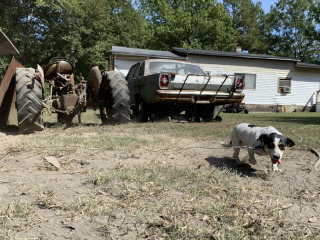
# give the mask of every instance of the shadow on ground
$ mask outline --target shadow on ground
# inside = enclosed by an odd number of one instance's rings
[[[102,124],[92,123],[83,123],[79,125],[78,123],[73,123],[69,126],[66,126],[66,124],[63,124],[55,122],[44,122],[44,127],[47,128],[57,128],[62,127],[64,130],[70,128],[79,126],[86,127],[101,125]],[[19,135],[19,133],[20,135],[18,126],[14,125],[8,125],[10,126],[2,127],[0,128],[0,132],[3,133],[5,133],[7,135],[14,135],[12,136]]]
[[[19,134],[19,131],[18,126],[12,125],[8,125],[10,126],[2,127],[0,128],[0,132],[5,133],[7,135],[12,135],[14,136]]]
[[[319,117],[307,117],[303,116],[299,117],[300,116],[292,117],[292,115],[291,115],[287,117],[266,117],[260,116],[262,117],[255,117],[257,118],[261,118],[261,121],[279,122],[290,123],[297,123],[307,125],[319,125],[320,123],[320,114]]]
[[[101,125],[102,124],[92,123],[83,123],[79,124],[77,123],[73,123],[69,126],[65,126],[67,125],[65,123],[49,122],[44,122],[44,127],[47,128],[63,127],[65,129],[79,126],[86,127]]]
[[[254,169],[248,164],[244,164],[238,165],[234,159],[227,157],[220,158],[218,157],[209,157],[205,159],[210,165],[211,166],[213,166],[219,169],[223,169],[227,168],[233,171],[236,171],[242,175],[240,176],[257,177],[259,176],[258,171]]]

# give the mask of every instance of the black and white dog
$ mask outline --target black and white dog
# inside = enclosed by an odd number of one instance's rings
[[[258,127],[254,125],[246,123],[243,123],[238,125],[233,129],[230,142],[229,144],[221,144],[225,147],[234,147],[234,152],[233,156],[239,165],[243,162],[239,158],[240,146],[244,146],[248,147],[249,160],[250,164],[255,165],[257,162],[253,154],[262,155],[269,155],[271,158],[273,171],[282,171],[277,167],[281,162],[283,155],[284,151],[289,147],[296,145],[291,139],[285,137],[277,130],[273,126],[265,127]]]

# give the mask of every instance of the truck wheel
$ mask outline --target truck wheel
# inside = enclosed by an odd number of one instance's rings
[[[137,109],[138,121],[143,122],[148,122],[149,115],[147,109],[147,105],[143,100],[141,97],[139,97],[137,103]]]
[[[103,72],[103,80],[105,80],[105,85],[107,89],[104,96],[105,102],[104,104],[105,108],[105,113],[101,106],[100,108],[100,112],[102,115],[106,113],[108,120],[113,123],[126,123],[130,121],[130,96],[129,91],[125,77],[125,76],[118,72],[112,71],[108,72]],[[105,116],[101,116],[102,121],[104,124],[103,120]]]
[[[213,120],[213,118],[215,114],[215,107],[216,106],[213,105],[209,106],[209,107],[206,113],[202,118],[204,122],[212,122]],[[207,109],[207,106],[204,108]]]
[[[219,116],[216,116],[213,120],[216,122],[221,122],[222,120],[223,119]]]
[[[35,69],[31,68],[16,68],[16,92],[17,98],[16,103],[18,115],[18,125],[20,133],[32,133],[36,131],[40,131],[44,129],[43,125],[42,106],[42,87],[40,82],[34,77]]]

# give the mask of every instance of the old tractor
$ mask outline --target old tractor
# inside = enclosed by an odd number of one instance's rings
[[[124,123],[130,121],[130,96],[125,76],[118,72],[110,71],[104,71],[100,72],[98,67],[93,67],[90,73],[89,82],[81,79],[78,84],[75,83],[74,74],[75,64],[71,59],[58,57],[50,60],[49,64],[43,69],[38,65],[36,69],[24,67],[13,58],[4,77],[0,90],[0,126],[9,125],[14,122],[14,115],[18,117],[18,125],[20,133],[32,133],[36,131],[40,131],[44,129],[43,111],[46,108],[51,113],[57,114],[57,121],[70,125],[74,117],[78,116],[78,122],[81,123],[81,113],[86,111],[87,107],[99,108],[101,117],[102,123]],[[50,91],[49,96],[45,97],[45,84],[48,84]]]

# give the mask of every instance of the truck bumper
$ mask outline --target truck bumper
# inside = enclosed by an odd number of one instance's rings
[[[199,104],[209,104],[211,103],[217,105],[222,105],[226,103],[240,103],[244,99],[245,95],[246,94],[242,93],[235,92],[229,100],[227,100],[229,96],[229,93],[225,92],[207,91],[203,91],[200,96],[200,91],[194,90],[185,90],[181,91],[180,95],[179,94],[179,90],[157,90],[156,93],[156,102],[162,102],[173,103],[176,101],[178,94],[179,96],[179,97],[177,101],[177,103],[195,103],[195,101]]]

